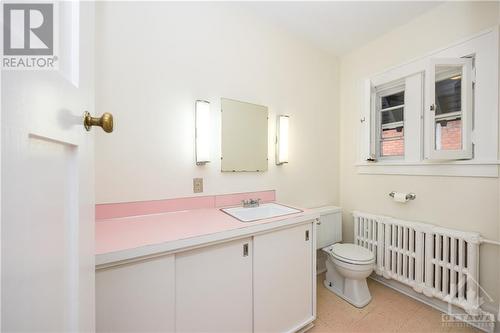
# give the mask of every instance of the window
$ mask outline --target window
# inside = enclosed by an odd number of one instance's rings
[[[378,103],[377,112],[378,143],[377,148],[377,158],[397,157],[402,158],[404,154],[404,87],[398,87],[388,90],[390,91],[382,91],[377,94]]]
[[[374,174],[434,175],[495,177],[499,176],[498,146],[499,142],[498,124],[499,114],[499,72],[499,30],[493,29],[449,47],[441,49],[426,56],[379,73],[365,80],[363,107],[360,118],[359,147],[357,167],[359,173]]]
[[[473,71],[472,64],[473,58],[446,58],[444,59],[430,59],[429,75],[429,86],[430,100],[428,119],[428,130],[430,138],[430,145],[427,157],[431,159],[472,159],[472,143],[471,139],[472,129],[472,75]]]
[[[462,79],[461,71],[454,67],[444,67],[444,74],[442,78],[437,79],[435,86],[435,109],[435,150],[462,150],[462,116],[461,93]]]

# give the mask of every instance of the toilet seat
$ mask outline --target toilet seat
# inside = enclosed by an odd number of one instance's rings
[[[326,251],[334,258],[340,261],[347,263],[356,265],[360,265],[373,264],[375,261],[375,257],[373,253],[367,249],[358,245],[347,243],[336,243],[326,248]]]

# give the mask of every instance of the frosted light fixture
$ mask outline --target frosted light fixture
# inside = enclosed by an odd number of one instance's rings
[[[196,161],[196,165],[203,165],[210,162],[210,102],[202,100],[197,100],[195,106],[195,139]]]
[[[279,165],[286,163],[288,163],[289,138],[289,116],[279,115],[277,121],[277,127],[276,132],[277,130],[276,145],[276,164]]]

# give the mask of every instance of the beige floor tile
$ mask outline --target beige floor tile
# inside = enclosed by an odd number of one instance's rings
[[[426,333],[443,332],[480,333],[480,331],[470,327],[451,326],[451,327],[443,326],[441,322],[441,312],[434,309],[392,289],[370,279],[368,281],[370,291],[372,295],[372,301],[365,307],[361,309],[356,308],[328,290],[323,284],[324,274],[320,274],[318,278],[317,291],[317,318],[314,328],[308,332],[315,333],[332,333],[395,332]]]
[[[309,333],[326,333],[331,332],[331,330],[329,326],[324,322],[320,319],[317,319],[314,323],[314,327],[306,332]]]
[[[400,332],[403,322],[386,313],[377,311],[372,311],[366,316],[352,325],[354,331],[359,332]]]

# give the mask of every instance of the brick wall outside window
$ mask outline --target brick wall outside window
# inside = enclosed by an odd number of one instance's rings
[[[441,132],[441,150],[458,150],[462,149],[462,122],[459,118],[458,120],[447,121],[446,124],[442,123]],[[400,137],[400,139],[385,141],[381,141],[381,156],[404,156],[404,143],[403,128],[400,133],[395,129],[387,129],[382,132],[382,139]]]
[[[458,150],[462,149],[462,123],[461,118],[457,120],[447,121],[445,127],[443,122],[441,126],[441,150]]]
[[[400,132],[398,132],[397,129],[388,129],[382,131],[382,138],[385,139],[389,138],[400,137],[400,139],[385,141],[381,141],[381,156],[404,156],[404,131],[402,128]]]

